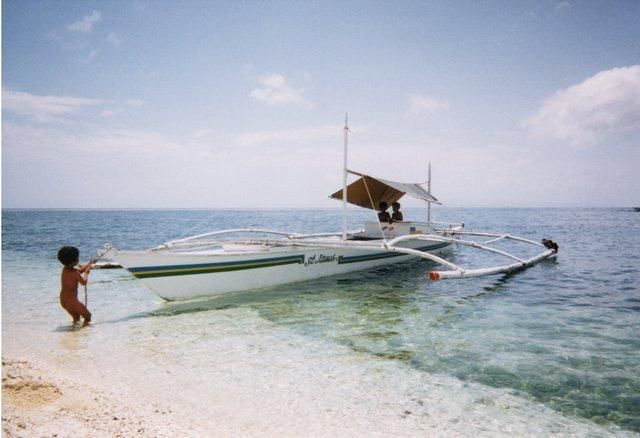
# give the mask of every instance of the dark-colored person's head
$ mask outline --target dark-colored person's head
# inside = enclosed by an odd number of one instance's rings
[[[388,205],[385,201],[379,203],[379,211],[382,212],[386,211],[388,209]]]
[[[398,212],[401,206],[402,205],[398,202],[396,202],[392,203],[392,205],[393,211]]]
[[[59,249],[57,256],[58,260],[65,266],[72,266],[76,264],[79,260],[79,251],[76,247],[70,246],[64,246]]]

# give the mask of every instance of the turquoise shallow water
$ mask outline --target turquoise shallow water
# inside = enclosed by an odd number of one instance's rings
[[[420,373],[448,376],[464,382],[504,389],[572,418],[640,433],[640,214],[626,209],[437,209],[437,220],[462,220],[474,229],[506,231],[535,239],[549,236],[561,244],[560,256],[518,274],[460,281],[429,282],[424,276],[430,265],[419,260],[408,264],[257,291],[249,291],[216,298],[179,303],[164,303],[122,271],[98,271],[91,275],[90,304],[98,327],[108,327],[105,337],[127,336],[129,340],[149,341],[161,325],[181,324],[171,335],[190,343],[198,324],[230,311],[248,312],[272,325],[257,325],[257,330],[273,328],[334,345],[383,361],[396,361]],[[2,211],[2,282],[3,344],[15,350],[51,354],[49,335],[60,342],[66,329],[66,317],[57,304],[59,265],[54,255],[61,244],[77,244],[84,260],[108,241],[121,249],[146,248],[180,235],[191,228],[196,232],[209,228],[256,226],[304,232],[335,231],[339,210],[248,211]],[[208,341],[198,338],[190,354],[205,367]],[[474,253],[455,251],[455,262],[467,265],[484,262]],[[350,214],[350,228],[358,228],[366,213],[353,210]],[[424,210],[406,210],[406,217],[424,217]],[[17,337],[28,339],[28,346]]]

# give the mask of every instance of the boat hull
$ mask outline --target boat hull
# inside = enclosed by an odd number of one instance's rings
[[[367,269],[408,260],[416,256],[383,251],[380,247],[362,248],[320,248],[276,247],[266,251],[230,254],[222,251],[213,251],[209,253],[143,252],[126,251],[118,252],[115,259],[132,274],[163,299],[171,301],[222,294],[230,292],[264,288]],[[402,246],[436,254],[446,250],[452,244],[434,242],[414,241]]]

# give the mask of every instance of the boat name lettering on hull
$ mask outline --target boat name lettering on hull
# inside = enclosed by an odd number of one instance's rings
[[[306,266],[323,263],[330,263],[337,262],[338,258],[335,254],[329,255],[321,254],[317,255],[308,256],[304,264]]]

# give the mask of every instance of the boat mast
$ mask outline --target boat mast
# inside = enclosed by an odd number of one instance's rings
[[[427,190],[431,195],[431,164],[429,160],[428,167],[428,175]],[[427,222],[430,223],[431,221],[431,202],[427,200],[428,208],[428,218]]]
[[[347,178],[348,174],[347,167],[347,160],[348,138],[348,112],[345,116],[344,137],[344,149],[343,172],[343,190],[342,197],[343,201],[342,234],[342,240],[346,242],[347,236]]]

